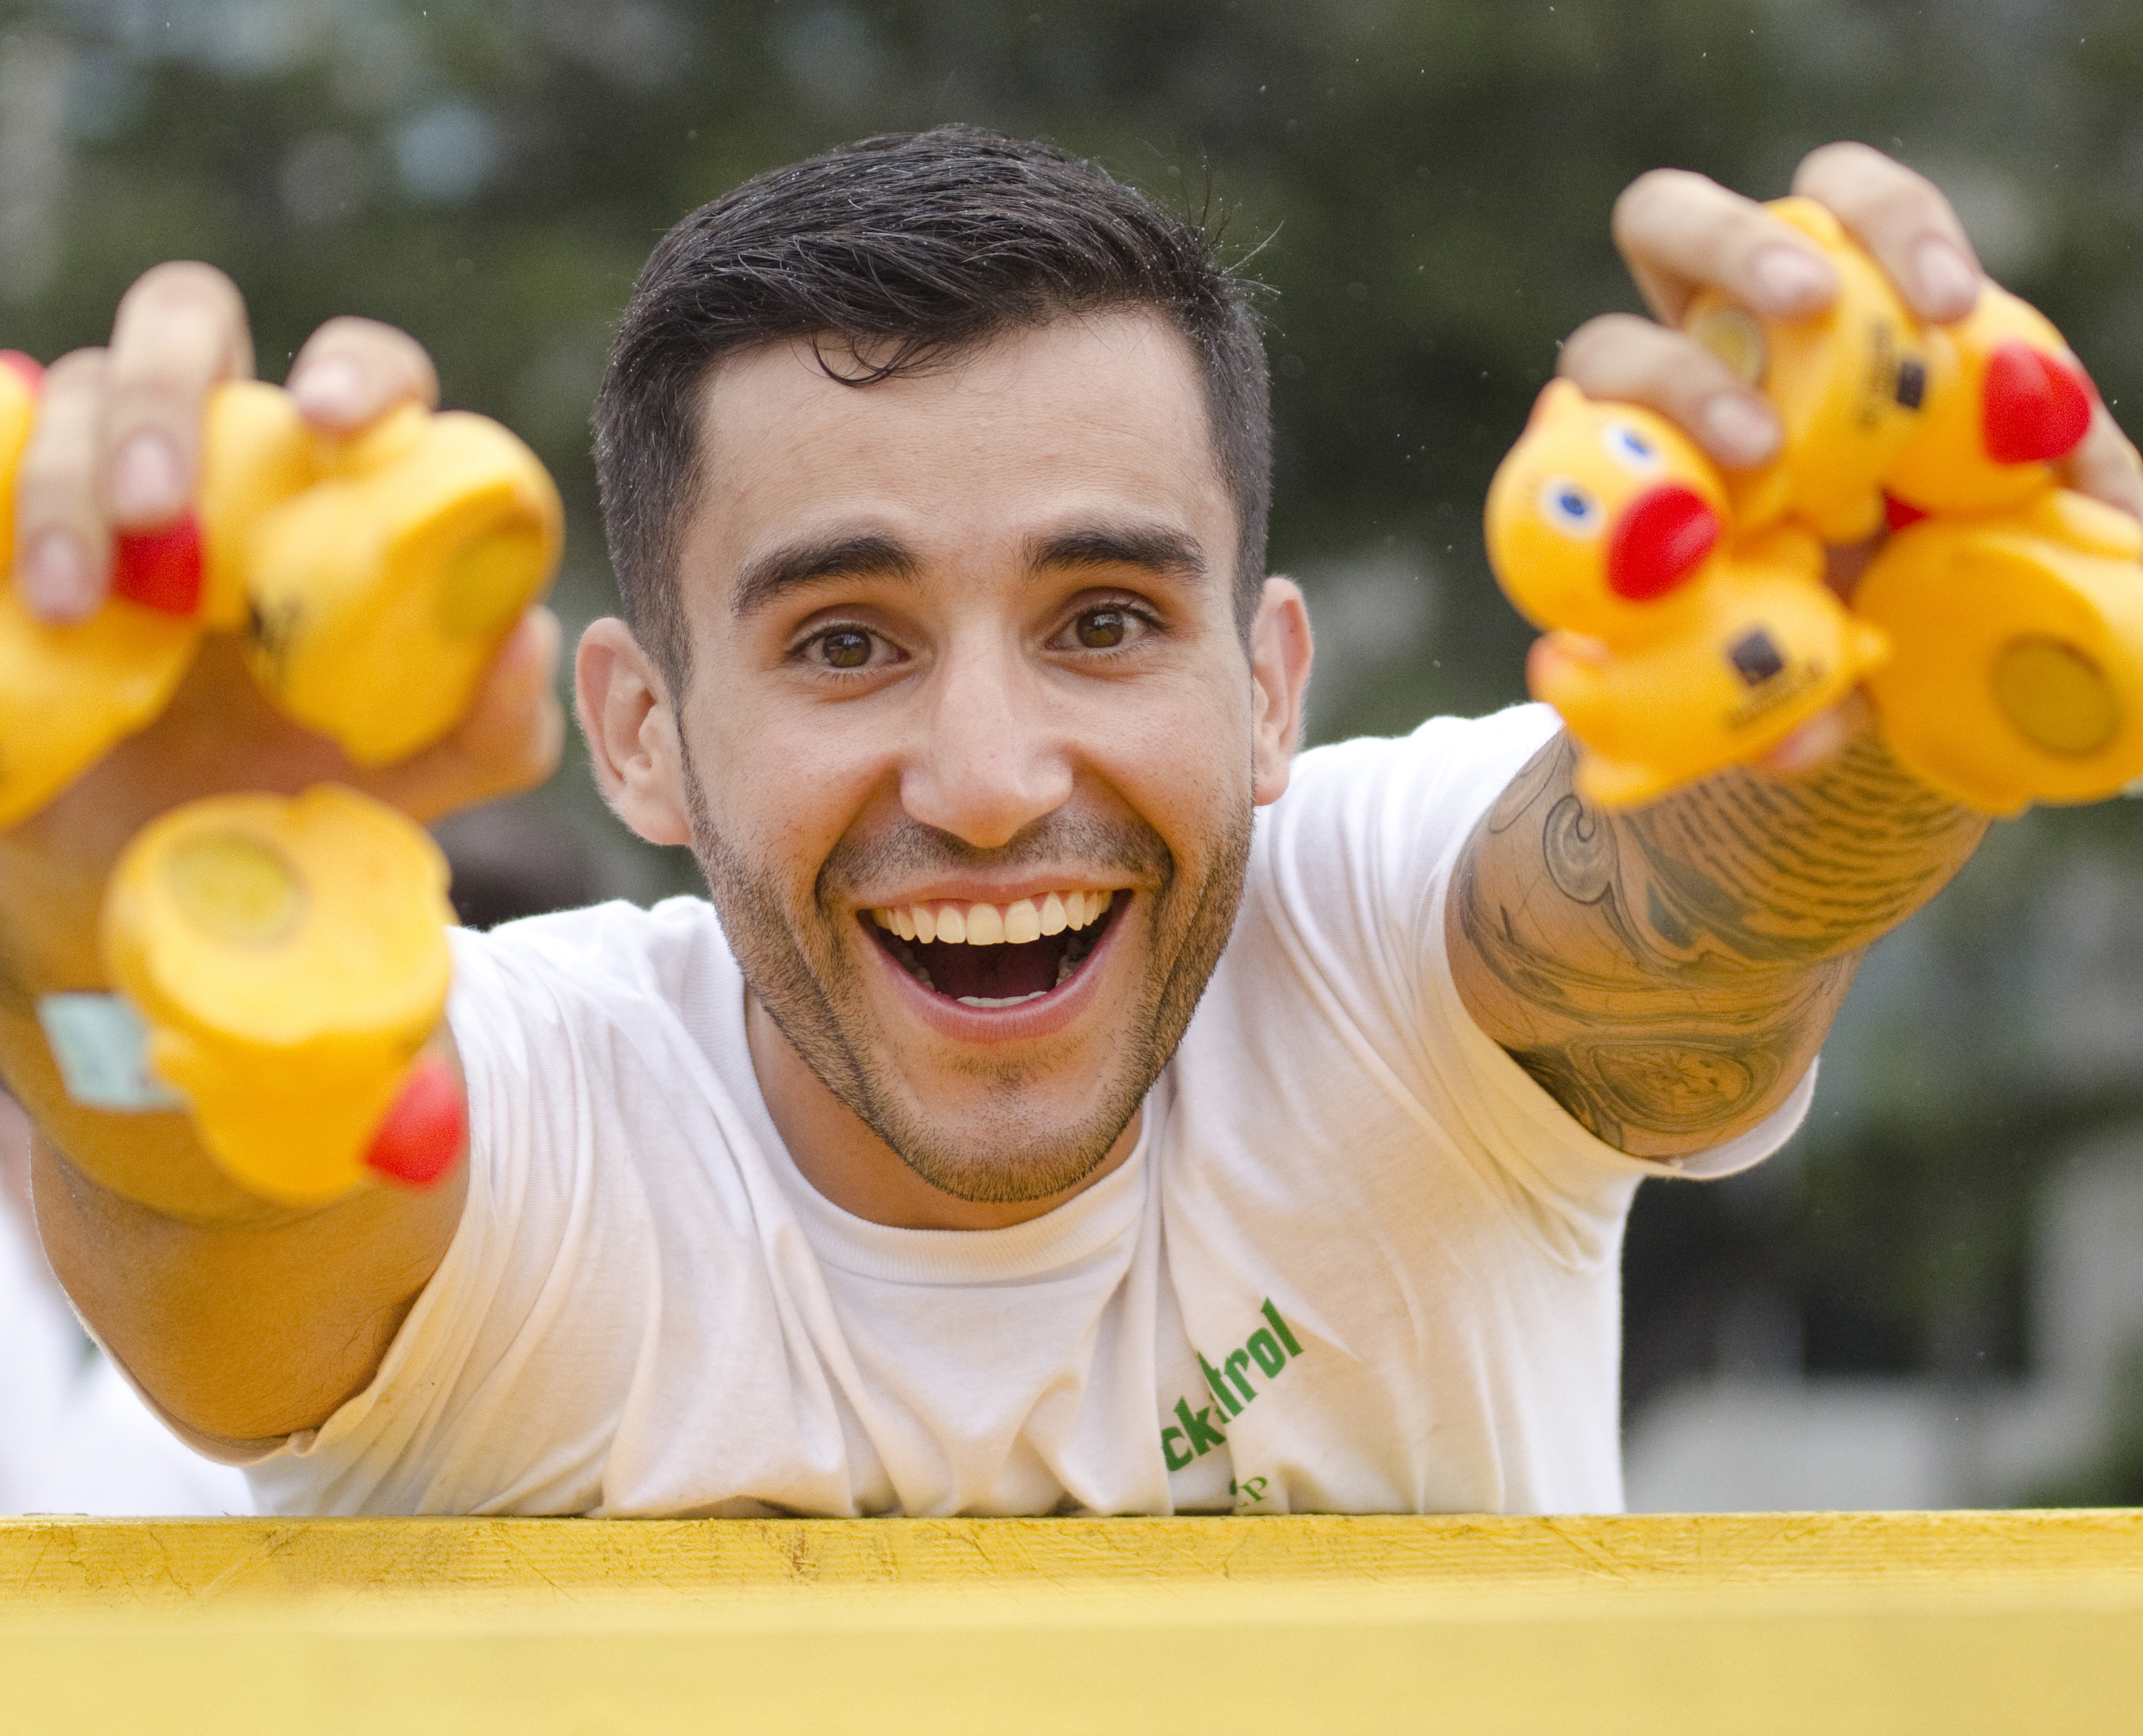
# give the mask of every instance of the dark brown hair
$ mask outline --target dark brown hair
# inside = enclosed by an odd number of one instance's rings
[[[595,413],[595,451],[606,535],[627,620],[679,695],[690,679],[690,655],[676,571],[681,518],[695,472],[700,383],[723,356],[770,341],[821,335],[838,340],[823,360],[834,377],[861,387],[1016,328],[1111,308],[1153,308],[1189,340],[1200,371],[1219,467],[1239,517],[1235,599],[1245,627],[1264,580],[1271,446],[1268,365],[1245,287],[1196,226],[1087,162],[971,126],[866,139],[751,180],[691,213],[663,237],[639,277],[620,320]]]

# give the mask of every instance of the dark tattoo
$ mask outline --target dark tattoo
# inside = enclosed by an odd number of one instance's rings
[[[1651,1155],[1696,1149],[1781,1101],[1811,1058],[1867,945],[1932,897],[1970,854],[1987,822],[1923,788],[1898,769],[1868,729],[1829,767],[1795,782],[1735,769],[1631,814],[1611,814],[1589,806],[1572,789],[1575,747],[1560,736],[1524,768],[1484,818],[1465,853],[1451,898],[1454,966],[1476,1018],[1580,1122],[1611,1145]]]

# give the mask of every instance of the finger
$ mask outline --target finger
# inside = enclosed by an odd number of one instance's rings
[[[1715,461],[1733,469],[1761,464],[1776,453],[1782,435],[1773,408],[1719,358],[1691,339],[1632,315],[1611,314],[1589,321],[1564,343],[1557,366],[1588,398],[1641,404],[1660,413],[1681,426]]]
[[[290,372],[287,386],[305,419],[324,430],[341,432],[361,428],[405,401],[435,406],[438,397],[438,378],[428,354],[414,339],[395,328],[367,319],[342,317],[327,322],[304,344]]]
[[[206,398],[212,386],[224,380],[251,376],[252,356],[244,302],[227,277],[205,264],[182,262],[158,265],[139,279],[123,297],[114,322],[97,463],[101,499],[112,524],[123,530],[148,529],[166,523],[184,510],[197,482]]]
[[[111,536],[99,503],[95,471],[108,358],[102,349],[85,349],[62,357],[46,371],[36,421],[16,472],[13,581],[32,613],[55,622],[80,619],[96,611],[106,591],[111,561]]]
[[[1925,177],[1864,145],[1848,142],[1823,146],[1804,159],[1794,176],[1794,190],[1826,205],[1883,268],[1914,311],[1924,319],[1943,323],[1962,318],[1972,309],[1983,274],[1967,234],[1946,197]]]
[[[2102,403],[2096,405],[2086,437],[2060,466],[2060,475],[2066,486],[2143,519],[2143,458]]]
[[[551,608],[539,604],[528,610],[505,642],[473,710],[457,735],[465,752],[497,781],[492,794],[502,794],[542,784],[557,769],[563,747],[565,720],[557,687],[563,641],[561,621]]]
[[[1806,235],[1759,205],[1689,171],[1659,170],[1643,175],[1618,197],[1612,216],[1613,238],[1648,304],[1667,324],[1678,324],[1696,292],[1707,287],[1720,290],[1760,314],[1774,317],[1804,316],[1828,304],[1838,289],[1834,270]]]
[[[532,788],[547,779],[558,764],[563,744],[565,717],[555,689],[562,631],[556,615],[539,605],[526,614],[501,649],[468,717],[449,735],[408,759],[364,778],[363,787],[426,824],[453,811]]]
[[[1856,689],[1841,701],[1804,721],[1754,763],[1759,769],[1779,778],[1793,779],[1804,777],[1835,760],[1855,736],[1871,725],[1873,710],[1863,693]]]

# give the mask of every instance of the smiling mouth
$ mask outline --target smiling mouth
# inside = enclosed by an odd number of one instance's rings
[[[1124,903],[1113,890],[1056,893],[1004,906],[946,903],[880,908],[864,912],[876,940],[923,987],[970,1007],[996,1010],[1037,1000],[1073,980]]]

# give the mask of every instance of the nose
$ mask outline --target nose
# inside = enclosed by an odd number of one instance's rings
[[[1665,484],[1645,491],[1625,511],[1613,533],[1607,559],[1608,586],[1612,593],[1631,601],[1649,601],[1672,591],[1696,571],[1715,547],[1721,528],[1717,515],[1700,495],[1683,486]]]
[[[978,648],[945,658],[931,676],[921,734],[905,759],[900,785],[902,805],[910,817],[982,849],[999,848],[1037,820],[1060,808],[1072,794],[1073,771],[1061,722],[1043,678],[1009,650]]]

